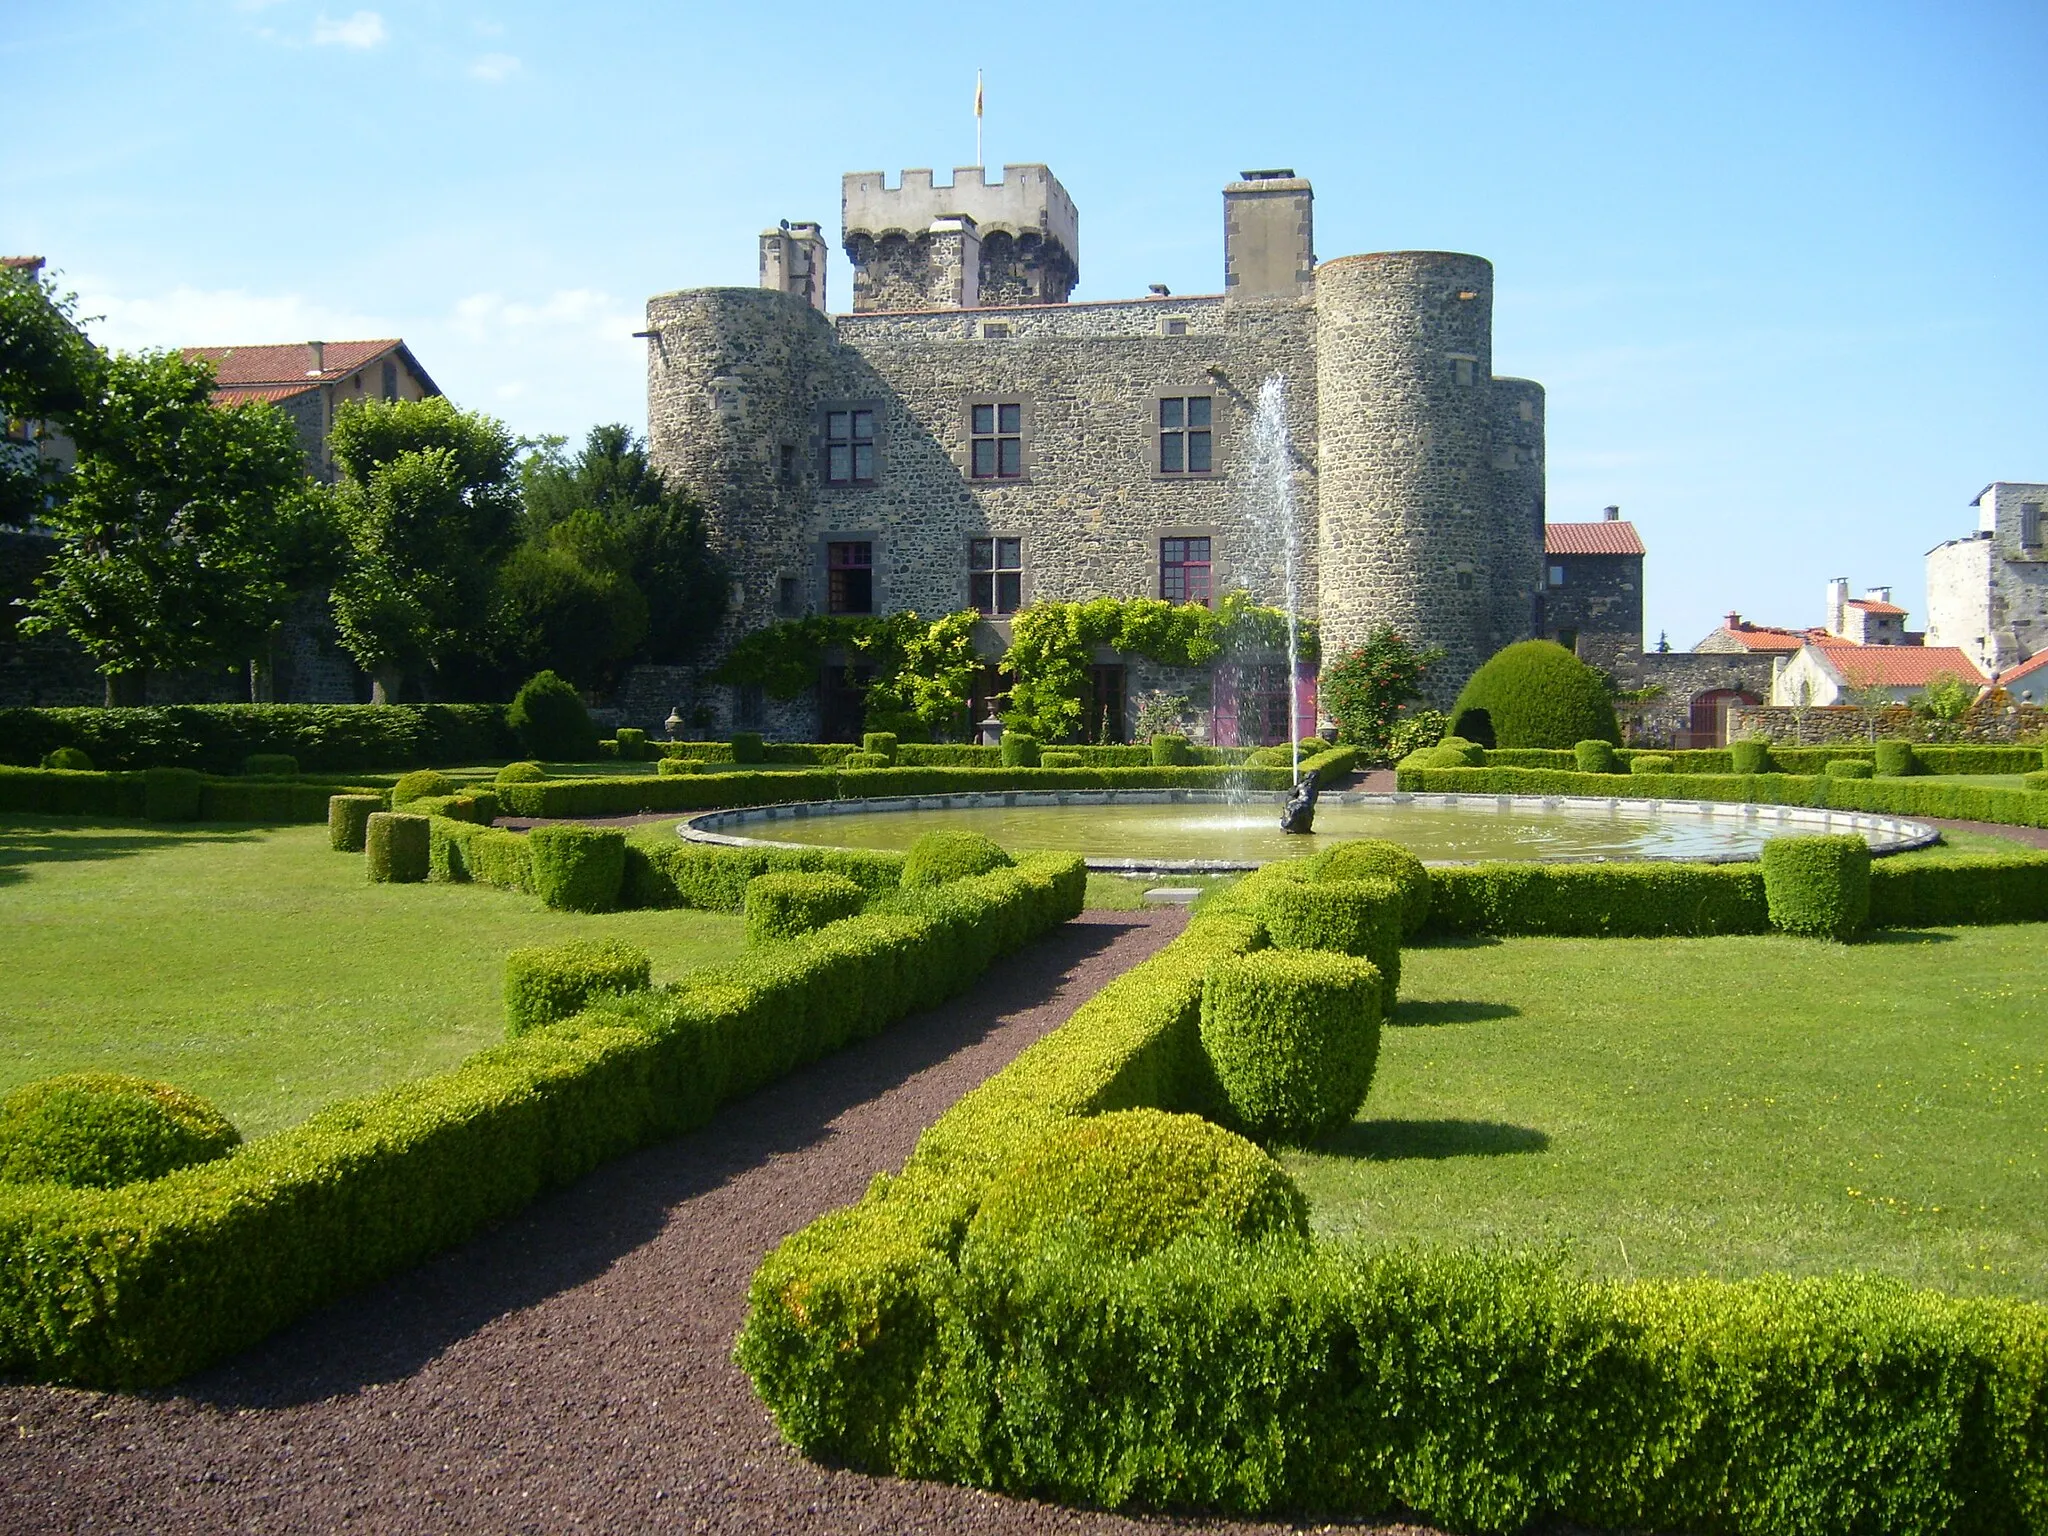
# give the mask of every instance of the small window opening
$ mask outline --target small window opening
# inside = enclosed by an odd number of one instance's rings
[[[1006,322],[988,322],[983,325],[982,332],[983,339],[1010,339],[1012,334],[1012,326]]]
[[[786,618],[800,617],[802,606],[800,581],[796,576],[784,575],[777,579],[776,611],[778,616]]]
[[[1554,588],[1563,586],[1565,582],[1565,566],[1558,564],[1554,564],[1549,567],[1548,574],[1548,585]]]
[[[869,541],[835,543],[828,544],[828,608],[833,614],[866,614],[874,612],[873,565],[873,546]]]
[[[1460,387],[1470,387],[1475,381],[1476,359],[1459,357],[1452,359],[1454,383]]]
[[[970,604],[983,614],[1004,615],[1014,613],[1021,605],[1021,539],[1012,536],[970,540]]]
[[[828,484],[838,486],[872,485],[875,477],[875,413],[867,408],[826,412],[826,479]]]
[[[744,683],[736,685],[734,705],[736,727],[749,729],[761,727],[765,714],[765,698],[763,685],[756,683]]]
[[[1165,397],[1159,401],[1159,472],[1164,475],[1210,473],[1213,467],[1212,442],[1213,396]]]
[[[1189,323],[1187,319],[1179,317],[1170,317],[1162,320],[1162,334],[1171,337],[1178,337],[1187,335],[1189,330]]]
[[[1161,595],[1166,601],[1175,603],[1194,602],[1209,605],[1212,593],[1212,540],[1207,537],[1168,537],[1161,540]]]
[[[1021,402],[972,404],[970,427],[971,477],[977,479],[1021,479],[1022,420]]]

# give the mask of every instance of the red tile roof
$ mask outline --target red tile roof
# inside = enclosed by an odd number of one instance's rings
[[[1873,614],[1904,616],[1908,610],[1887,602],[1871,599],[1852,599],[1846,599],[1847,606],[1854,606]]]
[[[2031,658],[2006,669],[1997,674],[1996,680],[2000,687],[2007,686],[2016,681],[2030,676],[2048,666],[2048,651],[2044,651]]]
[[[299,384],[282,384],[243,386],[215,389],[212,397],[215,404],[238,404],[256,401],[278,402],[304,394],[319,386],[321,379],[309,379]]]
[[[403,344],[398,338],[363,341],[332,341],[322,344],[321,369],[312,370],[312,354],[307,342],[223,347],[187,347],[180,350],[187,359],[205,359],[214,365],[217,383],[223,387],[292,384],[302,389],[310,384],[343,378]]]
[[[39,272],[46,262],[42,256],[0,256],[0,267],[27,271],[31,273]]]
[[[1924,686],[1943,676],[1953,676],[1967,683],[1981,684],[1987,679],[1963,650],[1953,647],[1871,646],[1837,641],[1816,645],[1827,665],[1852,686],[1878,685],[1904,687]]]
[[[1588,522],[1547,523],[1544,530],[1545,553],[1551,555],[1644,555],[1647,551],[1632,523],[1618,520],[1601,520]]]
[[[1827,631],[1817,628],[1791,629],[1753,624],[1730,615],[1731,622],[1724,622],[1721,631],[1750,651],[1792,653],[1824,636]]]

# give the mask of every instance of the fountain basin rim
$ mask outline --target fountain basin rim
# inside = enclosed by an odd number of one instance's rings
[[[717,809],[693,814],[677,828],[682,840],[722,846],[816,851],[831,845],[783,841],[723,831],[724,827],[841,815],[914,811],[1134,804],[1283,804],[1285,792],[1238,794],[1213,790],[1161,789],[1053,789],[1049,790],[999,790],[793,802]],[[1940,830],[1926,823],[1882,814],[1763,803],[1635,797],[1343,791],[1321,795],[1322,804],[1484,808],[1500,812],[1621,809],[1666,811],[1745,822],[1775,822],[1818,833],[1855,833],[1871,841],[1874,858],[1914,850],[1937,843]],[[1278,860],[1219,860],[1083,857],[1088,870],[1111,874],[1156,875],[1242,873]],[[1533,860],[1424,860],[1432,867],[1521,862],[1542,864],[1663,862],[1697,864],[1754,863],[1755,854],[1717,853],[1681,857],[1646,855],[1617,860],[1603,855],[1569,855]]]

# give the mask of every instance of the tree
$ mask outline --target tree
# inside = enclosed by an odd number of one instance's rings
[[[598,511],[582,510],[551,526],[542,537],[523,543],[507,560],[501,572],[506,649],[522,669],[552,666],[582,688],[595,688],[612,682],[617,664],[632,654],[645,638],[648,625],[648,603],[627,572],[627,552],[619,535]]]
[[[461,411],[444,398],[351,404],[339,411],[329,442],[338,473],[339,520],[346,540],[345,567],[333,590],[333,608],[343,644],[372,677],[375,702],[393,702],[409,672],[492,650],[497,636],[498,567],[515,543],[519,501],[515,442],[500,422],[480,414]]]
[[[64,496],[41,515],[61,543],[40,579],[22,630],[32,634],[62,629],[76,639],[107,678],[108,704],[143,702],[149,670],[189,668],[247,656],[270,628],[287,592],[289,553],[308,493],[297,435],[289,420],[267,403],[220,410],[211,404],[212,368],[167,352],[107,359],[95,372],[95,393],[69,416],[80,455]]]
[[[73,418],[100,395],[105,359],[78,327],[75,295],[59,294],[49,278],[12,268],[0,268],[0,418],[68,427]],[[0,525],[24,526],[44,511],[55,487],[53,466],[41,456],[33,442],[13,442],[0,447]]]
[[[1324,673],[1320,684],[1322,709],[1336,724],[1340,741],[1366,748],[1374,754],[1385,754],[1402,705],[1422,698],[1421,683],[1429,667],[1446,655],[1441,648],[1418,649],[1390,627],[1371,633],[1363,644],[1339,656]]]

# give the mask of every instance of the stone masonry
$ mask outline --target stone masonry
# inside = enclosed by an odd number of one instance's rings
[[[2048,648],[2048,523],[2044,523],[2043,508],[2048,506],[2048,483],[1993,482],[1972,503],[1979,517],[1975,535],[1940,544],[1927,555],[1928,624],[1926,645],[1960,647],[1988,674],[2006,671]]]

